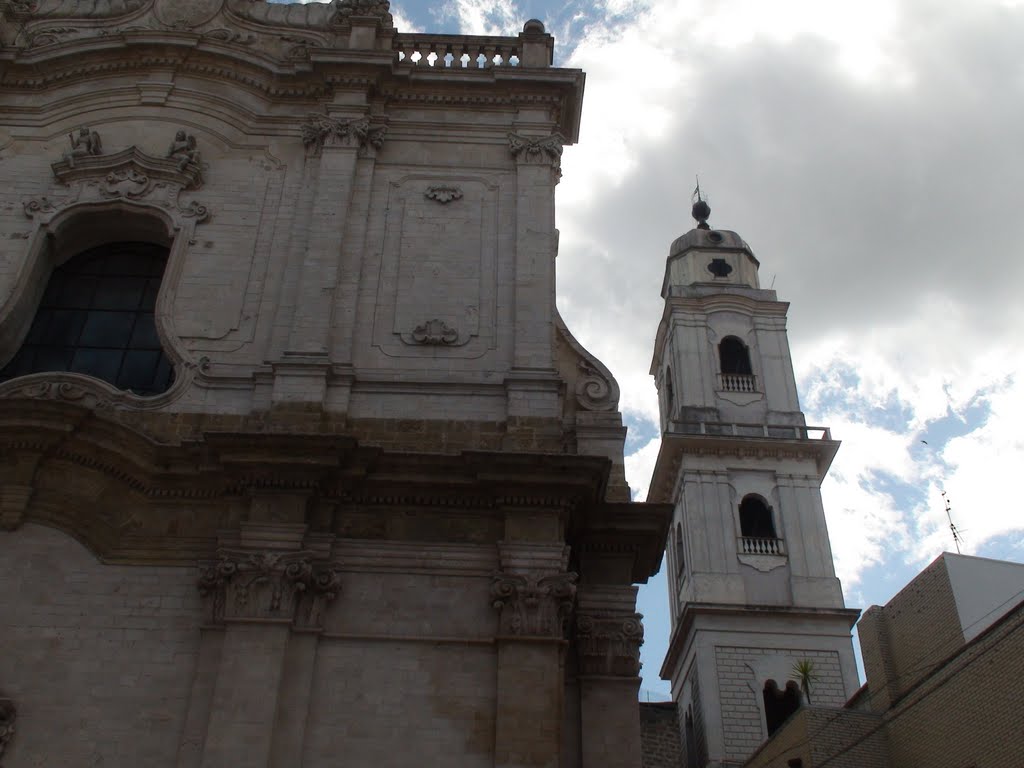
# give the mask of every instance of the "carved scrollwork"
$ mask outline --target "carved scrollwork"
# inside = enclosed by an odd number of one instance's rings
[[[439,319],[432,319],[415,328],[411,335],[414,342],[420,344],[442,346],[455,344],[460,336],[458,330],[449,326],[443,321]]]
[[[0,698],[0,757],[2,757],[5,750],[14,735],[17,716],[17,710],[12,700],[5,698]]]
[[[576,618],[576,632],[577,650],[581,674],[589,675],[625,676],[634,677],[640,673],[640,648],[643,643],[643,627],[640,613],[629,616],[597,616],[582,614]]]
[[[27,217],[32,218],[37,215],[44,215],[53,213],[65,204],[67,200],[52,200],[45,196],[28,199],[22,202],[24,212]]]
[[[217,28],[204,33],[203,36],[206,39],[229,43],[233,43],[243,45],[251,45],[257,40],[254,35],[248,34],[228,28]]]
[[[33,48],[40,47],[57,43],[62,41],[79,33],[78,29],[74,27],[49,27],[44,29],[33,30],[28,36],[27,48]]]
[[[0,383],[0,399],[50,400],[76,404],[94,411],[103,411],[111,409],[126,410],[152,410],[160,408],[174,401],[183,393],[194,376],[196,364],[189,361],[183,361],[175,366],[176,375],[174,384],[165,392],[155,396],[144,397],[129,391],[119,390],[108,383],[83,374],[64,372],[53,372],[33,374]]]
[[[528,137],[513,133],[509,133],[508,137],[509,141],[509,148],[513,156],[525,162],[538,163],[549,162],[556,168],[559,167],[564,145],[566,140],[561,134],[555,133],[545,137]]]
[[[307,119],[300,127],[303,144],[316,155],[326,146],[333,144],[352,147],[360,147],[371,146],[378,149],[382,146],[386,131],[386,126],[372,126],[367,118],[346,119],[334,118],[326,115],[310,114]]]
[[[367,16],[380,18],[386,28],[392,26],[393,20],[389,11],[390,3],[386,0],[335,0],[329,3],[311,3],[303,5],[295,4],[291,7],[254,0],[228,0],[228,7],[233,14],[256,24],[279,27],[284,26],[320,30],[328,30],[347,24],[350,16]]]
[[[434,200],[442,204],[446,204],[463,197],[463,193],[460,188],[453,186],[429,186],[423,195],[429,199]]]
[[[10,4],[15,12],[38,18],[109,18],[128,15],[140,9],[153,0],[80,0],[76,2],[72,0],[14,0]]]
[[[315,628],[320,624],[325,604],[336,596],[340,588],[340,576],[334,568],[311,561],[309,552],[290,552],[284,553],[222,549],[218,561],[201,566],[197,587],[207,606],[207,618],[212,624],[234,619],[250,620],[287,621],[306,628]]]
[[[574,392],[577,404],[581,409],[591,411],[611,411],[617,409],[619,398],[619,389],[617,383],[609,370],[593,355],[584,348],[573,336],[560,316],[556,316],[556,326],[560,337],[574,354],[576,363]],[[563,374],[569,374],[567,369]]]
[[[577,574],[570,572],[549,575],[497,573],[493,578],[491,590],[492,605],[500,611],[500,630],[504,635],[559,638],[565,637],[568,619],[575,599]]]

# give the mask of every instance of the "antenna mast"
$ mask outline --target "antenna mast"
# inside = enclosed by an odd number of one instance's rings
[[[949,525],[958,554],[960,554],[960,542],[962,541],[962,537],[951,517],[951,503],[944,489],[941,493],[943,498],[948,521],[949,521]]]

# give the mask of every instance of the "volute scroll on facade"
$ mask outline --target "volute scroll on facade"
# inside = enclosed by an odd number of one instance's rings
[[[582,675],[636,677],[640,672],[640,648],[643,643],[643,627],[640,613],[629,616],[599,616],[587,614],[579,614],[576,619],[576,629],[577,650],[580,670]]]
[[[339,572],[328,563],[314,560],[312,552],[275,552],[221,549],[218,560],[201,566],[197,587],[205,602],[207,620],[210,625],[219,625],[227,621],[258,621],[287,623],[299,629],[320,629],[326,604],[335,598],[341,587]]]
[[[577,574],[569,572],[548,575],[499,573],[494,575],[491,590],[492,605],[500,612],[499,627],[502,635],[516,637],[541,637],[561,640],[566,637],[568,622],[575,601]]]

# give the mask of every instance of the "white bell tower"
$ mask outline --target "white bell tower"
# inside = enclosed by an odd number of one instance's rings
[[[807,670],[812,705],[840,706],[859,688],[850,630],[860,611],[846,609],[834,568],[819,487],[839,446],[826,428],[808,427],[800,409],[786,331],[787,304],[759,285],[757,258],[736,232],[710,229],[708,204],[699,199],[692,212],[699,225],[671,244],[663,284],[664,312],[658,329],[652,366],[660,398],[662,442],[648,500],[675,504],[667,554],[673,633],[661,676],[670,681],[679,708],[687,768],[740,765],[808,695],[801,688],[797,665]]]

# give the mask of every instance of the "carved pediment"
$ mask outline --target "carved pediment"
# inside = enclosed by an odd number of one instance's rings
[[[181,201],[181,193],[198,189],[202,184],[202,171],[199,163],[182,156],[156,157],[133,146],[115,153],[68,155],[51,166],[55,178],[64,188],[60,193],[24,199],[22,203],[26,217],[46,220],[73,203],[91,203],[124,200],[140,202],[161,207],[181,218],[199,223],[208,219],[211,211],[196,200]]]
[[[110,196],[140,197],[159,184],[172,184],[183,190],[197,190],[202,184],[202,171],[199,165],[193,162],[181,163],[179,159],[151,156],[134,145],[116,153],[84,156],[73,159],[64,158],[51,166],[56,179],[66,185],[79,181],[102,177]]]

